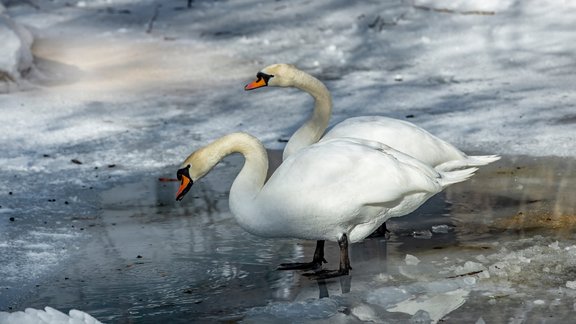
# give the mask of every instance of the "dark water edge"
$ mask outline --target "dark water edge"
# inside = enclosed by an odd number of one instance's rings
[[[391,239],[373,238],[350,246],[353,268],[352,283],[333,281],[324,286],[303,277],[297,272],[283,272],[274,270],[279,263],[309,259],[313,253],[315,243],[296,240],[267,240],[250,235],[237,226],[228,210],[227,191],[243,160],[237,157],[228,159],[197,185],[182,204],[174,200],[177,184],[173,182],[160,182],[156,177],[122,185],[102,193],[103,210],[99,217],[90,221],[91,239],[79,248],[58,271],[46,278],[25,299],[11,306],[16,311],[27,307],[42,308],[47,305],[66,311],[71,308],[81,309],[106,323],[188,323],[196,321],[237,321],[242,319],[246,310],[275,301],[292,301],[308,293],[310,297],[339,294],[366,285],[377,273],[386,273],[390,260],[402,259],[406,254],[419,254],[432,258],[450,253],[466,255],[467,251],[490,250],[494,241],[512,241],[537,235],[556,240],[573,241],[576,224],[576,161],[570,158],[511,156],[483,168],[469,181],[452,186],[432,199],[413,214],[389,221]],[[466,303],[451,315],[452,320],[476,320],[473,303]],[[328,264],[334,267],[339,263],[336,243],[327,243],[326,251]],[[505,319],[506,311],[501,308],[492,319]],[[157,177],[171,176],[174,170],[166,170]],[[507,302],[521,305],[522,298]]]

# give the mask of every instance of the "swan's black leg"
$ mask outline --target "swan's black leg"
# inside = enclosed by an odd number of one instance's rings
[[[385,224],[384,222],[381,226],[376,229],[373,233],[368,236],[370,238],[380,237],[384,237],[386,240],[390,238],[390,232],[387,228],[386,222]]]
[[[343,234],[339,241],[338,241],[340,249],[340,263],[339,270],[323,270],[313,273],[307,273],[303,275],[314,279],[324,279],[331,278],[348,275],[352,268],[350,264],[348,248],[348,242],[347,235]]]
[[[278,270],[315,270],[321,268],[322,264],[327,262],[324,257],[324,246],[325,240],[318,240],[317,243],[314,255],[312,262],[304,263],[284,263],[279,265]]]

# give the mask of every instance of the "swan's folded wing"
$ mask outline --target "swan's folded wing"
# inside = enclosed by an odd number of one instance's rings
[[[322,140],[326,140],[334,138],[347,137],[359,138],[381,142],[418,159],[431,166],[435,166],[448,161],[465,159],[466,155],[451,144],[435,136],[414,124],[406,121],[380,116],[362,116],[349,118],[337,124],[325,134]]]
[[[406,155],[398,152],[380,143],[353,139],[335,139],[315,144],[300,151],[283,162],[269,180],[263,190],[268,194],[282,195],[282,190],[297,190],[302,193],[297,199],[302,199],[328,207],[332,204],[336,206],[354,206],[359,209],[362,205],[392,203],[401,199],[406,195],[416,192],[438,192],[441,188],[436,179],[439,173]]]

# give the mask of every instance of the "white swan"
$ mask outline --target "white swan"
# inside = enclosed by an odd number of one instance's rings
[[[0,312],[0,323],[3,324],[102,324],[102,323],[87,313],[73,309],[69,311],[69,316],[53,308],[47,306],[44,311],[32,308],[28,308],[23,311],[11,312],[13,313],[5,312]]]
[[[231,133],[190,154],[176,174],[181,182],[176,199],[181,200],[191,187],[193,183],[204,176],[224,157],[235,152],[244,155],[245,163],[232,185],[229,198],[230,209],[240,226],[252,234],[265,237],[294,238],[316,240],[323,243],[318,245],[312,263],[282,265],[280,269],[311,269],[324,263],[323,239],[339,242],[341,254],[339,270],[320,273],[314,275],[323,278],[348,274],[351,268],[348,256],[348,242],[356,242],[365,238],[389,218],[406,215],[416,209],[430,197],[449,185],[466,180],[476,172],[476,168],[446,172],[438,171],[409,156],[378,142],[348,138],[330,139],[301,149],[286,159],[265,182],[268,163],[265,149],[258,139],[245,133]]]
[[[328,124],[332,109],[332,100],[329,91],[321,81],[289,64],[274,64],[263,69],[257,75],[257,80],[247,85],[244,89],[251,90],[266,86],[293,87],[300,89],[310,94],[315,100],[314,110],[311,116],[293,135],[285,147],[283,155],[284,159],[300,149],[316,142],[339,137],[351,137],[378,141],[409,155],[439,170],[447,171],[465,167],[486,165],[501,158],[497,155],[477,156],[468,156],[449,143],[436,137],[425,130],[409,122],[381,116],[366,116],[349,118],[337,124],[323,136]]]

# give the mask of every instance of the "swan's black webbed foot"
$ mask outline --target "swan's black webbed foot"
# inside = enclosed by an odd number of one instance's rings
[[[333,278],[350,275],[349,274],[349,270],[347,269],[341,269],[337,270],[323,270],[315,272],[301,274],[311,279],[320,280],[328,279]]]
[[[283,263],[278,266],[277,270],[296,270],[307,271],[320,269],[322,267],[322,263],[315,262],[313,261],[314,262],[296,263]]]
[[[338,241],[340,249],[340,265],[339,270],[323,270],[311,273],[302,274],[311,279],[321,280],[338,277],[349,275],[351,268],[348,251],[348,242],[347,235],[343,234],[339,241]]]
[[[316,248],[312,262],[302,263],[284,263],[280,264],[277,270],[298,270],[307,271],[320,269],[322,267],[323,263],[327,263],[324,257],[324,241],[320,239],[317,243]]]

